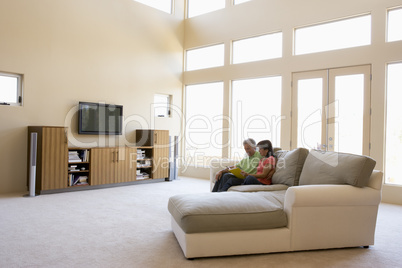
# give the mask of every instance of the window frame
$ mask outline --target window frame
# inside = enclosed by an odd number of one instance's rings
[[[393,65],[397,65],[401,64],[402,66],[402,61],[397,61],[393,62],[387,62],[386,64],[385,83],[386,81],[385,92],[386,94],[385,99],[386,103],[385,104],[384,110],[385,114],[384,121],[384,141],[383,145],[384,153],[384,185],[401,187],[402,185],[399,181],[395,183],[391,181],[389,181],[388,174],[393,172],[389,172],[390,161],[388,157],[388,143],[390,139],[389,140],[388,131],[388,126],[390,125],[388,116],[390,113],[389,105],[390,85],[389,79],[390,77],[390,66]]]
[[[402,6],[397,6],[395,7],[389,8],[387,9],[386,18],[386,31],[385,29],[386,38],[385,42],[388,43],[396,42],[401,41],[402,41],[402,39],[392,40],[390,42],[389,37],[389,26],[390,26],[389,22],[389,18],[390,12],[397,10],[401,10],[402,13]]]
[[[232,4],[235,5],[237,5],[252,1],[253,0],[246,0],[242,2],[238,3],[235,2],[238,0],[232,0]]]
[[[231,55],[230,63],[233,65],[238,64],[249,63],[254,62],[271,60],[283,58],[283,32],[281,31],[273,31],[275,32],[271,32],[247,37],[234,40],[231,41]],[[274,57],[261,59],[255,60],[246,61],[238,62],[235,63],[234,60],[234,51],[235,53],[234,46],[235,42],[244,41],[244,40],[260,38],[260,37],[276,35],[276,34],[280,34],[281,36],[281,49],[280,54],[282,54],[278,57]]]
[[[23,106],[23,101],[22,103],[23,97],[22,98],[23,88],[23,75],[21,74],[5,72],[0,72],[0,76],[7,77],[12,77],[17,79],[16,98],[16,102],[8,102],[2,101],[0,98],[0,103],[1,105],[16,106]]]
[[[368,13],[359,14],[346,17],[339,18],[320,22],[301,26],[294,27],[293,32],[293,56],[297,56],[308,55],[318,53],[322,53],[341,50],[372,45],[372,15],[369,11]],[[361,18],[367,16],[371,17],[370,18],[370,43],[368,44],[363,45],[334,48],[322,50],[320,50],[312,52],[301,52],[297,53],[297,30],[308,28],[321,26],[339,22],[341,22],[353,19]]]
[[[279,79],[280,87],[279,85],[280,94],[280,98],[279,107],[280,105],[279,113],[279,117],[276,117],[275,120],[279,120],[279,136],[278,133],[278,129],[276,129],[277,125],[273,126],[274,123],[278,125],[278,121],[269,121],[271,124],[271,130],[277,131],[275,133],[271,132],[271,136],[270,139],[274,147],[280,147],[281,141],[281,127],[283,118],[281,113],[282,109],[283,97],[282,98],[283,90],[283,75],[268,75],[264,76],[260,76],[236,79],[230,81],[230,86],[229,111],[230,117],[233,122],[230,127],[230,132],[228,138],[230,142],[228,157],[232,159],[240,160],[240,158],[236,157],[236,153],[237,149],[235,148],[237,140],[237,144],[238,143],[249,137],[247,136],[240,138],[234,139],[233,135],[239,134],[237,130],[242,129],[243,132],[240,134],[244,134],[244,130],[249,131],[253,128],[248,129],[243,125],[239,126],[239,121],[235,122],[234,117],[235,112],[238,112],[234,98],[236,90],[243,89],[241,88],[236,87],[236,82],[244,82],[249,81],[252,83],[259,80],[260,81],[264,80],[266,81],[270,81],[270,79]],[[245,122],[250,121],[250,118],[247,118]],[[275,140],[273,136],[278,137]],[[269,119],[273,119],[272,115]],[[243,114],[241,116],[243,119]]]
[[[184,54],[185,58],[184,70],[185,72],[203,70],[213,68],[217,68],[221,67],[225,65],[225,44],[223,43],[215,43],[217,44],[212,44],[204,46],[191,48],[186,50]],[[207,48],[213,47],[215,46],[221,46],[223,49],[222,59],[222,63],[221,65],[217,65],[206,67],[199,68],[193,69],[188,70],[188,52],[196,50],[206,49]]]
[[[189,93],[188,89],[193,90],[193,87],[201,86],[214,85],[221,85],[222,94],[221,97],[222,97],[221,110],[223,110],[224,104],[224,88],[225,84],[223,80],[219,80],[215,81],[202,82],[193,84],[186,84],[184,87],[184,108],[185,114],[183,118],[184,122],[183,132],[184,134],[183,144],[182,148],[183,148],[182,154],[186,165],[197,167],[205,167],[209,166],[211,159],[219,159],[223,157],[223,150],[224,144],[221,145],[220,151],[218,156],[208,155],[203,154],[200,158],[190,156],[186,155],[185,151],[187,151],[187,146],[191,145],[190,148],[195,148],[193,143],[191,139],[189,139],[189,133],[188,124],[189,120],[188,119],[188,113],[189,105],[188,101]],[[204,153],[203,148],[197,148],[199,152]],[[202,144],[197,144],[197,147],[202,146]],[[218,117],[217,121],[221,120]],[[214,121],[213,117],[211,121]],[[214,133],[217,130],[213,130]]]
[[[226,0],[222,0],[224,3],[224,7],[222,8],[220,8],[205,12],[206,13],[198,13],[194,15],[190,14],[190,1],[192,0],[186,0],[186,5],[187,3],[186,10],[186,18],[188,19],[193,18],[199,16],[200,16],[211,13],[212,12],[213,12],[227,8],[226,2],[227,2]]]
[[[138,0],[134,0],[134,1],[147,6],[155,9],[166,13],[169,14],[173,14],[174,12],[174,0],[170,0],[170,9],[169,13],[168,11],[151,4],[150,4],[145,1]]]

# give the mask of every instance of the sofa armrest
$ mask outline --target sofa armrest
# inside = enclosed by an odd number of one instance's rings
[[[223,169],[224,169],[228,166],[232,166],[236,164],[238,161],[233,160],[229,159],[215,159],[210,162],[210,190],[211,192],[213,188],[215,183],[215,179],[216,173]]]
[[[370,187],[374,189],[380,190],[382,189],[383,181],[383,172],[382,172],[378,170],[373,170],[373,171],[369,179],[368,183],[368,187]]]
[[[286,193],[285,202],[285,206],[312,206],[316,207],[323,206],[341,206],[378,205],[381,201],[382,177],[382,171],[374,170],[369,180],[368,186],[362,188],[349,185],[307,185],[290,187]]]
[[[292,239],[291,246],[293,250],[299,250],[329,248],[363,246],[374,245],[374,239],[378,207],[381,201],[381,182],[378,189],[378,180],[382,182],[382,176],[381,172],[374,172],[370,179],[369,186],[361,188],[349,185],[313,185],[295,186],[291,187],[286,191],[284,205],[284,209],[288,218],[288,228],[292,230]]]
[[[304,186],[295,186],[288,189],[285,196],[285,210],[291,207],[319,207],[342,206],[357,206],[378,205],[381,200],[381,191],[368,187],[361,188],[349,185],[306,185]]]

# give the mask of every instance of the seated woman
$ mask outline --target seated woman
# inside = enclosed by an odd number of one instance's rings
[[[273,182],[271,180],[273,173],[274,175],[276,162],[273,151],[272,143],[268,140],[263,140],[258,143],[257,146],[261,155],[263,157],[259,162],[256,174],[250,174],[246,172],[242,172],[242,175],[246,177],[244,180],[243,185],[249,185],[253,184],[262,185],[269,185]]]

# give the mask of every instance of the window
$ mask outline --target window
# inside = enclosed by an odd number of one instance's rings
[[[211,12],[217,10],[225,8],[225,4],[226,0],[188,0],[188,18],[194,17],[203,14]]]
[[[243,147],[243,141],[248,138],[252,138],[258,143],[259,141],[269,139],[275,147],[280,147],[281,113],[282,78],[279,76],[262,78],[232,81],[232,116],[231,139],[231,158],[238,159],[243,158],[245,153]]]
[[[162,11],[171,14],[172,12],[172,0],[134,0],[140,3],[144,4]]]
[[[387,41],[390,42],[401,40],[402,40],[402,26],[401,28],[402,22],[402,8],[397,8],[399,9],[393,9],[388,11],[388,24]]]
[[[234,5],[235,5],[247,2],[252,1],[250,0],[234,0]]]
[[[0,104],[5,105],[19,106],[22,105],[22,75],[17,74],[1,73],[0,74]]]
[[[255,61],[264,60],[282,57],[282,33],[274,33],[255,37],[249,38],[236,41],[233,42],[233,64]]]
[[[361,16],[337,21],[311,26],[299,28],[295,29],[295,55],[299,55],[318,52],[347,48],[362,46],[371,44],[371,15]]]
[[[385,183],[402,185],[401,163],[402,159],[401,155],[402,147],[402,107],[400,104],[400,90],[402,87],[402,63],[388,64],[387,85],[387,103],[386,126],[386,144]]]
[[[191,50],[187,50],[186,55],[186,71],[215,67],[222,66],[224,65],[224,44],[218,44],[220,45],[215,45]]]
[[[169,117],[171,113],[170,114],[170,110],[171,96],[169,95],[159,94],[155,94],[154,97],[154,107],[155,117]]]
[[[223,82],[217,82],[215,83],[210,83],[186,86],[186,103],[185,126],[185,158],[186,164],[201,166],[205,166],[209,164],[209,160],[213,158],[220,158],[222,155],[222,125],[223,119],[222,115],[223,109]]]

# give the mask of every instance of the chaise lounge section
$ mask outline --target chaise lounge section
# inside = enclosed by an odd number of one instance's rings
[[[292,151],[278,151],[277,171],[272,178],[274,185],[256,185],[231,187],[228,192],[218,193],[184,194],[171,197],[168,204],[168,209],[172,216],[171,221],[173,231],[186,257],[191,258],[277,252],[367,246],[374,244],[374,238],[378,208],[381,199],[382,173],[374,169],[375,161],[369,157],[349,154],[317,151],[299,148]],[[214,163],[211,168],[211,183],[215,174],[220,168]]]

